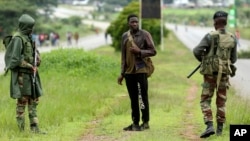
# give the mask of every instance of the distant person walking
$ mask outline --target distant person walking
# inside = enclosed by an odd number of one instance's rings
[[[13,38],[8,45],[5,56],[5,62],[6,66],[5,70],[11,70],[10,91],[10,95],[12,99],[17,99],[16,110],[16,118],[19,130],[24,132],[25,126],[25,108],[27,105],[28,111],[31,131],[35,133],[45,133],[41,132],[38,126],[37,107],[39,101],[39,97],[43,94],[41,83],[38,71],[38,67],[41,62],[40,57],[38,51],[35,46],[35,44],[32,40],[31,34],[35,23],[35,21],[30,15],[24,14],[18,19],[18,31],[14,34]],[[37,60],[37,64],[35,64],[35,60]]]
[[[67,44],[68,46],[72,45],[72,33],[68,31],[66,35],[67,40]]]
[[[108,41],[108,32],[106,30],[104,37],[105,35],[105,42],[107,45]]]
[[[235,35],[235,36],[237,40],[237,44],[240,48],[240,31],[237,29],[236,28]]]
[[[211,105],[212,98],[216,90],[216,122],[217,124],[216,135],[219,136],[222,134],[223,129],[223,125],[226,120],[226,116],[225,112],[226,106],[225,104],[227,99],[227,90],[229,86],[229,76],[233,77],[235,74],[235,70],[237,70],[233,66],[237,59],[237,51],[236,40],[232,33],[226,31],[227,19],[228,14],[223,11],[217,11],[213,17],[215,31],[212,31],[207,34],[203,38],[200,42],[193,50],[194,55],[199,62],[201,62],[200,72],[203,76],[202,92],[201,95],[200,104],[203,116],[204,122],[207,126],[204,132],[200,136],[200,138],[206,138],[215,133],[213,125],[213,117]]]
[[[78,32],[75,32],[74,35],[75,44],[78,45],[79,36]]]
[[[175,24],[175,31],[178,31],[178,26],[179,25]]]
[[[130,100],[131,110],[132,110],[131,117],[133,123],[122,129],[128,131],[140,131],[145,129],[149,129],[149,125],[150,115],[149,111],[148,88],[148,82],[146,64],[144,61],[145,57],[155,56],[156,54],[155,46],[150,33],[145,30],[139,29],[138,23],[139,21],[138,16],[131,14],[127,18],[128,25],[130,30],[122,34],[121,53],[121,73],[118,79],[118,84],[122,85],[123,78],[125,78],[127,88]],[[140,109],[139,102],[139,93],[140,93],[143,105],[145,105]],[[140,118],[140,110],[142,114],[142,124],[139,126]]]

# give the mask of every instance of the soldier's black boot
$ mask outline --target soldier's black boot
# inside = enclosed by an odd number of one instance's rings
[[[206,123],[207,127],[205,131],[200,135],[200,138],[206,138],[210,136],[211,135],[215,134],[215,132],[213,126],[213,122],[209,121],[207,122]]]
[[[16,118],[17,120],[18,127],[21,132],[23,132],[25,127],[25,119],[22,117],[18,117]]]
[[[217,126],[216,135],[219,136],[223,135],[222,134],[223,128],[223,123],[219,122],[218,121]]]
[[[37,124],[35,123],[34,123],[30,125],[31,132],[38,134],[46,134],[46,132],[44,132],[40,131],[40,130]]]

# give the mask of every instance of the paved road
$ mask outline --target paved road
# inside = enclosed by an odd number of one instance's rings
[[[177,26],[177,30],[175,30],[175,26],[172,24],[166,24],[166,27],[172,30],[181,41],[192,51],[192,50],[199,42],[204,36],[207,32],[214,30],[213,28],[198,27],[188,26],[186,31],[185,26],[179,25]],[[249,70],[250,66],[250,60],[248,59],[238,59],[238,60],[235,65],[236,65],[237,69],[236,76],[232,78],[230,82],[232,86],[236,89],[237,94],[242,96],[250,98],[249,93],[250,95],[250,74],[248,70]],[[240,39],[240,47],[238,47],[238,51],[245,50],[250,50],[250,41],[242,39]]]
[[[105,37],[103,32],[101,32],[101,33],[88,36],[84,37],[79,39],[78,45],[74,44],[74,42],[72,42],[72,45],[68,46],[65,41],[61,42],[60,47],[49,47],[51,46],[45,47],[39,47],[38,49],[42,54],[42,52],[46,52],[50,51],[54,49],[63,48],[68,48],[75,47],[84,49],[86,51],[97,48],[101,46],[106,44],[110,44],[112,42],[110,37],[109,36],[107,41],[106,43]],[[109,23],[103,22],[104,23],[100,22],[90,21],[85,21],[86,24],[95,24],[95,26],[103,29],[104,31],[109,25]],[[4,63],[4,52],[0,52],[0,73],[3,73],[5,64]]]

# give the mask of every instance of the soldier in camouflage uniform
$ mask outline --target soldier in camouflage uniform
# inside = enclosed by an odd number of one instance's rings
[[[41,61],[39,55],[38,51],[35,47],[35,43],[32,40],[31,34],[35,23],[35,21],[30,15],[24,14],[18,19],[18,31],[14,34],[12,39],[8,45],[5,56],[5,63],[6,67],[5,70],[11,70],[10,94],[11,98],[17,99],[16,116],[17,123],[20,131],[24,131],[25,127],[25,108],[27,104],[30,123],[30,128],[32,132],[39,133],[44,133],[39,130],[38,125],[38,121],[36,109],[39,99],[38,99],[42,94],[42,88],[38,71],[38,67]],[[34,55],[37,51],[37,66],[34,66]],[[33,83],[32,79],[35,79],[35,83]]]
[[[202,73],[204,78],[204,82],[202,85],[203,89],[202,90],[201,99],[200,103],[202,112],[204,117],[204,121],[207,126],[206,131],[201,134],[200,138],[206,138],[215,133],[213,126],[213,117],[211,107],[211,103],[214,92],[216,89],[216,98],[217,114],[216,112],[217,127],[216,134],[221,136],[223,127],[223,123],[225,123],[225,105],[227,97],[227,89],[229,81],[229,74],[221,71],[214,71],[210,74],[206,73]],[[209,32],[193,50],[194,55],[198,61],[202,62],[202,64],[207,65],[207,62],[203,63],[204,57],[211,55],[211,57],[218,56],[216,51],[220,50],[219,46],[229,47],[227,62],[226,64],[233,64],[237,61],[237,54],[236,41],[234,36],[230,33],[225,30],[227,23],[227,13],[223,11],[217,11],[213,16],[215,31]],[[211,47],[213,43],[212,38],[214,33],[218,34],[220,39],[219,45],[216,49]],[[202,71],[207,72],[209,68],[204,67],[200,66]],[[221,40],[227,36],[227,43]],[[227,68],[227,65],[221,67]]]

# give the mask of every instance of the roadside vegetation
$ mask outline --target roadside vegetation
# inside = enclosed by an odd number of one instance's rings
[[[114,47],[116,51],[118,51],[120,50],[121,38],[120,36],[125,32],[129,30],[129,27],[124,25],[127,25],[127,17],[128,15],[133,14],[139,15],[140,11],[140,6],[139,2],[131,2],[128,6],[124,7],[124,9],[122,12],[121,11],[116,19],[117,20],[112,21],[110,25],[107,29],[107,33],[112,37],[112,47]],[[150,32],[154,41],[155,45],[158,46],[161,42],[161,20],[159,19],[143,19],[143,22],[141,23],[141,27],[146,30]],[[165,28],[167,27],[163,27],[163,38],[166,37],[167,37],[169,31]]]
[[[201,87],[202,77],[198,72],[189,79],[185,78],[198,64],[191,52],[170,33],[168,38],[164,39],[164,50],[158,50],[158,55],[152,58],[156,69],[149,81],[149,94],[151,117],[150,123],[151,129],[146,131],[138,132],[125,132],[121,129],[131,123],[129,98],[126,89],[124,81],[122,86],[117,85],[117,77],[120,71],[120,53],[115,51],[110,46],[106,46],[87,52],[80,49],[63,49],[55,50],[49,53],[42,53],[42,63],[39,69],[44,91],[44,95],[40,98],[40,102],[38,106],[38,114],[41,130],[49,132],[47,135],[37,135],[29,132],[29,125],[28,116],[26,110],[26,125],[25,132],[20,133],[17,127],[15,117],[15,111],[16,101],[9,97],[9,81],[10,73],[6,76],[0,76],[0,104],[1,117],[0,124],[0,140],[7,141],[20,141],[24,140],[41,141],[52,141],[59,140],[63,141],[74,140],[87,141],[98,140],[107,141],[114,140],[139,141],[143,140],[148,141],[164,141],[168,140],[175,141],[199,140],[200,133],[204,131],[205,127],[203,123],[199,102]],[[237,96],[233,88],[229,89],[227,104],[227,120],[222,137],[211,136],[208,141],[229,141],[229,124],[250,124],[249,105],[248,99]],[[213,100],[213,108],[215,107],[214,98]]]
[[[176,8],[166,7],[163,12],[164,17],[164,21],[176,24],[180,24],[198,26],[213,26],[213,22],[212,17],[215,11],[220,10],[229,11],[229,8],[213,8],[213,10],[206,8],[192,8],[190,9]],[[250,30],[248,22],[249,16],[250,11],[249,8],[244,7],[242,8],[238,8],[237,11],[237,29],[240,31],[240,38],[248,40],[250,40]],[[246,50],[246,51],[239,52],[238,57],[241,58],[250,58],[250,50]],[[236,28],[232,28],[228,25],[227,27],[230,32],[235,33],[236,29]]]

